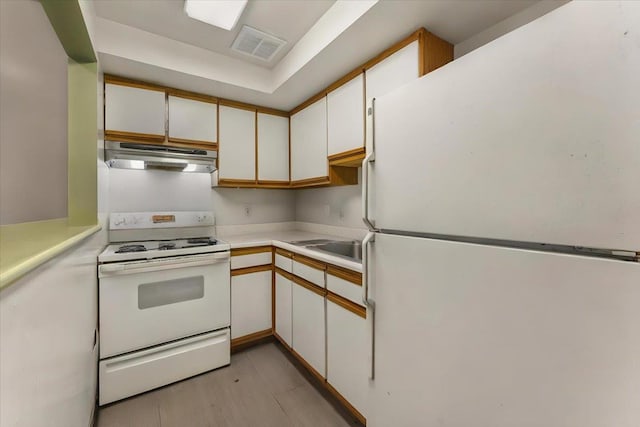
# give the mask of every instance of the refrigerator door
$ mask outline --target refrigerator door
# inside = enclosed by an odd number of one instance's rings
[[[396,230],[635,251],[640,250],[640,142],[640,52],[637,35],[640,28],[640,2],[571,2],[536,20],[375,101],[375,162],[369,166],[369,193],[378,197],[372,206],[376,229]]]
[[[553,427],[565,426],[598,427],[604,426],[635,427],[640,424],[640,265],[635,263],[418,238],[378,234],[371,247],[372,291],[376,305],[375,334],[375,380],[370,382],[368,427],[398,426]]]

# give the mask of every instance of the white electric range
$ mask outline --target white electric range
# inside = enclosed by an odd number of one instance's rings
[[[111,243],[98,257],[100,341],[99,384],[99,405],[105,404],[186,378],[230,363],[230,249],[228,244],[214,238],[214,217],[212,212],[139,212],[111,214],[109,236]]]

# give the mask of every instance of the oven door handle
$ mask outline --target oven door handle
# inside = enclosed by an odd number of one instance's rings
[[[167,258],[159,260],[143,261],[139,261],[128,263],[123,263],[105,264],[99,266],[99,277],[118,275],[122,275],[165,270],[192,267],[222,263],[229,263],[230,251],[201,256],[197,256],[176,258]]]

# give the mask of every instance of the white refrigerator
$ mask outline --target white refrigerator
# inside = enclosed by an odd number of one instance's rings
[[[371,230],[364,244],[364,298],[368,307],[370,347],[366,363],[370,371],[367,423],[370,427],[437,426],[460,427],[640,427],[640,124],[640,2],[574,1],[375,101],[369,118],[373,132],[363,169],[364,217]]]

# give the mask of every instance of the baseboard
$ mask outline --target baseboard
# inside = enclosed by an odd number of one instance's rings
[[[273,334],[272,329],[265,329],[267,330],[260,331],[240,337],[231,340],[231,352],[233,353],[255,345],[261,344],[269,341],[273,339]]]

